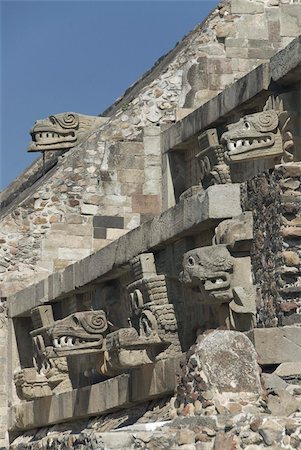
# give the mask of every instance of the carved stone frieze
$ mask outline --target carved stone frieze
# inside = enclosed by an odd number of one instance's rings
[[[47,379],[44,375],[38,373],[35,368],[25,368],[20,371],[14,375],[14,380],[18,397],[22,400],[31,400],[35,398],[48,396],[53,395]]]
[[[30,132],[32,140],[28,152],[41,151],[49,151],[65,149],[69,149],[79,144],[87,135],[87,134],[103,124],[106,119],[99,117],[67,112],[69,113],[64,113],[52,115],[45,119],[38,120]]]
[[[106,348],[104,354],[104,360],[100,371],[107,376],[112,376],[134,367],[152,363],[158,360],[174,356],[181,352],[181,348],[178,335],[178,326],[174,308],[169,302],[167,286],[167,281],[165,275],[157,275],[154,256],[151,252],[139,255],[131,261],[132,271],[134,281],[127,286],[130,303],[130,327],[120,329],[106,336]]]

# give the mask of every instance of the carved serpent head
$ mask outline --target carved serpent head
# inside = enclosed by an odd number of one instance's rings
[[[96,128],[104,123],[104,117],[89,116],[70,112],[52,115],[45,119],[37,120],[30,133],[32,138],[32,141],[29,147],[29,152],[38,151],[50,151],[64,149],[69,149],[79,144],[89,132]]]
[[[227,303],[231,301],[233,297],[231,286],[231,273],[233,270],[233,259],[225,245],[212,246],[197,248],[185,253],[183,259],[183,270],[180,275],[180,281],[192,289],[196,295],[199,302],[211,304],[222,303]]]
[[[91,349],[95,347],[99,348],[102,346],[104,338],[108,331],[108,323],[104,311],[100,310],[96,311],[85,311],[72,314],[65,318],[54,322],[54,324],[46,331],[54,348],[57,353],[69,351],[71,352],[79,350]]]
[[[260,158],[282,155],[283,150],[281,133],[279,127],[279,118],[278,113],[274,110],[269,110],[245,116],[236,123],[228,125],[228,130],[221,137],[221,142],[226,148],[226,158],[231,162],[238,162]]]

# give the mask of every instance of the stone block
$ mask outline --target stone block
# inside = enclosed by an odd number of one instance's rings
[[[268,30],[270,42],[271,41],[275,43],[275,42],[280,41],[280,23],[277,19],[277,21],[268,21]]]
[[[43,250],[48,251],[55,251],[58,247],[81,248],[86,248],[90,246],[90,239],[86,236],[76,236],[76,238],[71,234],[67,235],[58,231],[50,231],[42,245]]]
[[[145,182],[143,186],[142,195],[156,195],[160,194],[161,184],[161,179],[159,178],[155,179],[149,179]]]
[[[266,20],[265,15],[256,15],[251,14],[244,16],[243,25],[237,28],[237,37],[240,38],[254,39],[254,30],[256,30],[256,38],[259,39],[268,40],[268,29]]]
[[[34,329],[36,329],[47,326],[50,326],[53,322],[54,321],[52,308],[50,305],[45,305],[33,309],[31,312],[31,316],[33,324]]]
[[[204,195],[207,199],[209,206],[209,216],[211,219],[215,218],[226,217],[231,210],[231,217],[236,215],[240,215],[242,211],[240,203],[240,184],[229,184],[222,187],[224,187],[223,191],[219,190],[217,185],[212,186],[205,191],[205,193],[201,194],[199,198],[201,199]]]
[[[231,13],[234,14],[254,14],[263,13],[264,11],[264,5],[262,2],[246,0],[232,0],[231,3]]]
[[[176,111],[176,121],[177,121],[181,120],[192,112],[193,112],[194,109],[192,108],[177,108]]]
[[[61,294],[61,279],[60,274],[61,273],[55,272],[49,276],[48,279],[48,298],[49,300],[53,300]]]
[[[253,343],[257,352],[259,364],[263,365],[280,364],[286,362],[301,362],[301,348],[300,344],[301,340],[301,327],[286,326],[285,327],[265,328],[257,328],[246,333],[246,334]]]
[[[106,239],[107,236],[106,235],[107,232],[105,227],[95,227],[93,231],[93,238],[96,239]]]
[[[122,183],[135,182],[136,180],[140,180],[142,183],[144,179],[144,172],[143,170],[135,169],[123,169],[118,172],[118,180]]]
[[[93,242],[93,250],[94,252],[99,250],[101,249],[110,243],[112,241],[105,239],[94,239]]]
[[[110,240],[114,240],[117,239],[122,236],[128,232],[128,230],[121,229],[115,228],[107,228],[106,233],[106,238]]]
[[[297,378],[301,379],[301,361],[299,362],[285,362],[280,364],[275,371],[275,374],[282,378],[286,379],[289,378]]]
[[[267,46],[265,47],[249,48],[248,53],[249,58],[254,59],[262,59],[267,60],[271,58],[275,53],[275,50],[272,48]]]
[[[299,36],[290,43],[286,48],[279,52],[271,59],[270,64],[271,76],[274,81],[281,84],[286,85],[294,82],[299,80],[301,75],[301,36]]]
[[[42,280],[36,284],[35,285],[35,298],[36,302],[41,303],[44,301],[47,301],[48,294],[47,290],[48,286],[48,284],[46,280]]]
[[[119,145],[120,149],[120,153],[127,156],[134,155],[139,155],[144,156],[144,147],[143,142],[135,142],[131,141],[133,142],[120,142]]]
[[[156,215],[160,214],[161,208],[161,201],[159,196],[157,195],[141,195],[137,194],[139,195],[133,195],[132,198],[132,209],[135,214],[135,212],[144,213],[150,213]]]
[[[10,409],[10,430],[23,430],[35,427],[47,426],[53,424],[84,417],[94,416],[109,412],[117,408],[123,408],[130,405],[129,375],[125,374],[103,382],[71,391],[31,401],[15,406]]]
[[[219,39],[224,39],[229,36],[233,34],[235,31],[235,27],[234,29],[233,23],[220,23],[222,24],[217,24],[215,27],[216,37]]]
[[[225,43],[226,48],[234,47],[237,48],[248,48],[249,44],[248,43],[248,39],[244,38],[234,38],[228,37],[230,38],[226,38]]]
[[[78,223],[56,223],[52,224],[51,229],[51,231],[61,232],[62,235],[86,236],[91,236],[91,225],[89,224],[83,224],[80,222]],[[79,216],[75,216],[77,217],[82,220],[83,219]],[[74,221],[76,219],[69,219]]]
[[[97,216],[93,218],[93,226],[99,228],[120,228],[118,229],[124,228],[124,219],[123,217],[111,216]]]
[[[160,127],[153,126],[155,127],[148,127],[144,128],[144,140],[143,138],[144,146],[144,152],[146,156],[151,155],[159,155],[161,154],[160,141],[160,134],[161,132]]]
[[[90,249],[86,249],[78,248],[70,249],[69,247],[63,248],[59,248],[58,255],[59,258],[71,261],[76,261],[81,259],[84,258],[89,255],[91,251]],[[92,244],[91,242],[91,246],[92,248]]]
[[[18,292],[13,296],[9,297],[8,302],[8,315],[11,317],[21,315],[25,310],[29,312],[31,308],[35,306],[39,306],[41,304],[36,304],[36,299],[35,297],[36,289],[35,285],[30,285],[29,287],[22,290]]]
[[[195,348],[194,353],[199,357],[202,369],[207,377],[210,387],[220,392],[244,392],[260,394],[261,390],[260,375],[259,367],[256,360],[257,358],[256,352],[253,346],[244,334],[237,331],[215,330],[202,338]]]
[[[99,209],[97,205],[85,204],[84,203],[81,207],[81,214],[86,215],[97,215]]]
[[[232,70],[231,61],[230,59],[222,58],[208,58],[208,69],[209,73],[216,74],[216,73],[223,74],[232,74]]]
[[[295,4],[281,4],[280,7],[280,32],[281,36],[290,36],[295,37],[300,35],[301,25],[301,5]]]
[[[131,402],[139,402],[146,398],[150,399],[173,393],[176,386],[176,372],[179,367],[180,358],[176,358],[174,359],[169,359],[160,361],[153,365],[149,365],[133,370],[131,374]]]
[[[73,291],[75,288],[75,284],[74,265],[70,265],[64,269],[60,274],[61,280],[61,285],[62,293],[67,293]]]
[[[226,47],[226,54],[227,58],[240,58],[247,59],[248,57],[248,50],[247,48],[233,47]]]

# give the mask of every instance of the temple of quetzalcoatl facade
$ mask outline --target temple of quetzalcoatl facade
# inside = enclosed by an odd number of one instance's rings
[[[293,449],[301,448],[301,36],[301,2],[285,0],[234,0],[221,2],[210,15],[98,118],[70,112],[50,115],[33,124],[28,152],[37,152],[38,159],[1,194],[0,266],[1,295],[0,328],[0,448],[17,450],[118,449],[226,450]]]

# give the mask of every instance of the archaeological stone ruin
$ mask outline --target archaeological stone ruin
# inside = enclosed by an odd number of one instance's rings
[[[0,448],[16,450],[119,449],[226,450],[301,449],[301,4],[299,0],[226,0],[214,7],[212,13],[98,118],[75,112],[50,113],[31,126],[28,151],[37,153],[37,159],[1,194],[0,259],[0,294]]]

